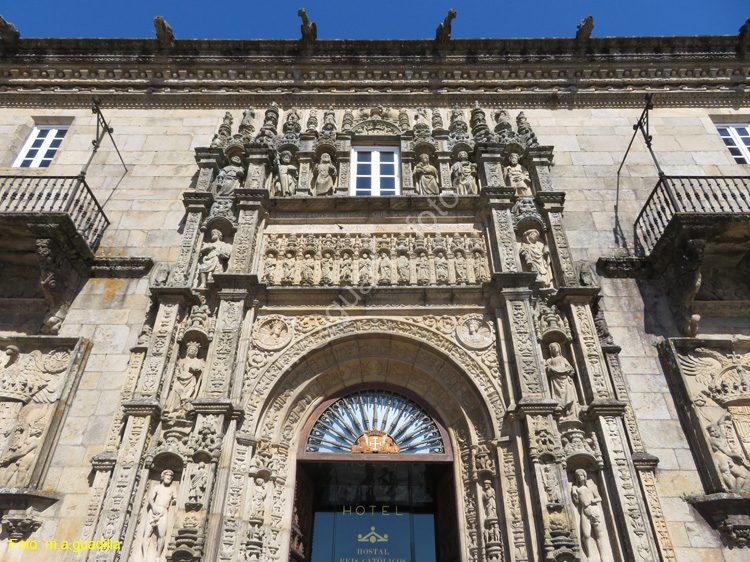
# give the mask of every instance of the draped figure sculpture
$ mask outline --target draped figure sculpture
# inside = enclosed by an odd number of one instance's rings
[[[437,168],[431,165],[429,161],[429,156],[426,152],[419,155],[419,163],[415,165],[413,172],[413,176],[415,180],[418,194],[421,195],[439,195],[440,191],[439,182],[439,176]]]
[[[563,407],[562,419],[577,419],[580,409],[577,393],[574,382],[575,370],[561,353],[561,346],[557,343],[551,343],[549,346],[550,357],[545,361],[545,369],[550,381],[552,397],[559,401]]]

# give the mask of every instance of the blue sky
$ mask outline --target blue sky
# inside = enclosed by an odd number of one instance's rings
[[[750,14],[750,2],[746,0],[551,0],[488,1],[362,0],[246,0],[239,2],[117,0],[12,0],[0,5],[0,15],[16,25],[23,37],[154,37],[153,16],[162,15],[172,27],[177,38],[300,38],[298,8],[304,6],[317,25],[319,38],[355,39],[418,38],[434,37],[435,29],[452,6],[459,15],[453,24],[453,37],[561,37],[574,35],[578,21],[591,13],[595,19],[594,36],[735,34]]]

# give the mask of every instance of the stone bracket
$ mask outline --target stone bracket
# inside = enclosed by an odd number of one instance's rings
[[[59,494],[48,492],[42,492],[34,489],[14,488],[1,488],[0,493],[0,511],[4,512],[0,523],[10,539],[18,541],[26,539],[41,526],[43,521],[38,515],[62,498]]]
[[[750,547],[750,498],[747,494],[725,493],[719,493],[703,496],[691,497],[687,501],[700,512],[702,516],[711,523],[732,546],[740,548]]]

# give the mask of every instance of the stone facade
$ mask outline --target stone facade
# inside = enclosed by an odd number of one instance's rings
[[[26,40],[6,41],[0,63],[0,176],[77,176],[88,159],[97,121],[87,107],[97,94],[128,171],[105,139],[84,178],[110,223],[89,255],[72,229],[38,230],[46,211],[6,213],[0,262],[35,281],[24,293],[10,277],[0,283],[6,327],[0,334],[0,499],[2,560],[48,560],[47,541],[70,542],[62,560],[229,561],[310,560],[310,530],[301,514],[305,483],[299,463],[320,459],[305,443],[331,402],[359,389],[399,392],[423,408],[444,444],[436,458],[451,465],[452,541],[441,546],[440,561],[737,561],[748,555],[747,493],[750,480],[747,355],[748,316],[721,313],[748,300],[693,291],[687,304],[670,293],[670,282],[693,278],[679,257],[659,265],[633,254],[633,224],[659,179],[646,148],[637,141],[616,175],[648,91],[659,86],[649,120],[654,150],[667,176],[748,176],[750,166],[736,164],[716,131],[716,123],[750,122],[745,36],[684,38],[591,38],[584,21],[576,39],[451,40],[449,13],[433,41],[353,42],[321,41],[303,10],[302,41],[207,41],[203,47],[175,39],[162,19],[157,40]],[[24,169],[9,167],[32,127],[58,123],[71,126],[50,168]],[[368,146],[393,151],[397,194],[357,195],[362,163],[353,156]],[[370,454],[383,442],[398,462],[409,460],[397,437],[370,427],[341,458]],[[707,278],[717,275],[721,243],[703,230],[712,258],[697,262]],[[682,338],[682,320],[701,310],[700,339]],[[118,542],[121,547],[74,551],[72,541]],[[741,227],[733,227],[732,252],[747,252]],[[17,221],[34,246],[11,241]],[[0,177],[1,197],[24,197]],[[39,550],[21,550],[12,540],[38,540]]]

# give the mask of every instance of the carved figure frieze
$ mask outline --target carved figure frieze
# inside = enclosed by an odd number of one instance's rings
[[[375,240],[369,235],[310,234],[303,246],[299,244],[295,235],[282,236],[267,235],[263,263],[261,267],[263,281],[268,284],[317,286],[344,285],[419,285],[442,284],[458,285],[486,282],[489,278],[484,245],[478,234],[468,233],[421,233],[407,236],[394,234],[383,234]]]
[[[226,269],[227,264],[231,254],[231,244],[223,241],[223,233],[217,229],[213,229],[210,234],[211,240],[203,243],[200,252],[200,258],[198,270],[198,279],[197,288],[205,288],[208,281],[214,273],[223,273]]]

